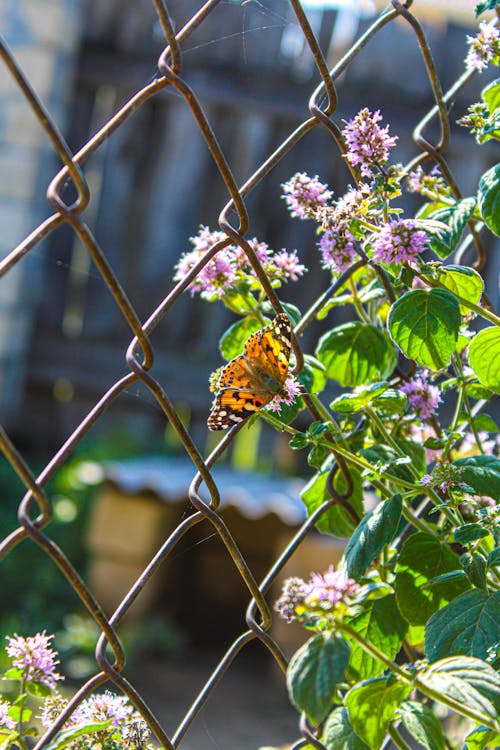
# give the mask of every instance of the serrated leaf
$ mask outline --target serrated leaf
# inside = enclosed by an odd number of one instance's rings
[[[500,676],[491,665],[478,658],[460,655],[442,659],[430,665],[428,669],[428,674],[439,674],[462,680],[479,693],[481,697],[487,700],[491,707],[488,712],[498,712],[500,705]]]
[[[419,679],[423,684],[437,692],[449,697],[468,707],[483,717],[496,718],[496,712],[494,707],[490,701],[471,685],[466,681],[452,674],[448,674],[439,672],[433,672],[431,668],[428,672],[419,675]]]
[[[368,746],[355,733],[349,720],[349,715],[346,707],[341,707],[334,710],[327,718],[321,740],[328,750],[370,750]]]
[[[500,164],[496,164],[483,175],[479,183],[478,204],[479,210],[482,217],[491,232],[500,237]]]
[[[467,750],[483,750],[486,748],[494,748],[497,750],[500,745],[500,735],[487,727],[480,726],[467,735],[465,739]]]
[[[330,408],[341,413],[354,413],[361,410],[375,399],[386,391],[388,387],[388,383],[374,383],[368,388],[356,390],[356,392],[344,394],[336,399],[330,404]]]
[[[429,707],[423,704],[412,701],[403,701],[400,707],[400,715],[403,725],[412,738],[416,741],[418,745],[426,750],[440,750],[445,747],[445,739],[443,729],[439,720]]]
[[[483,590],[475,588],[462,594],[433,615],[427,624],[425,642],[425,652],[428,659],[432,662],[449,655],[460,654],[482,658],[486,658],[492,649],[499,645],[500,597],[500,591],[490,594]]]
[[[360,737],[372,748],[379,748],[385,736],[390,720],[401,703],[411,692],[411,686],[391,681],[390,678],[378,677],[357,685],[347,692],[344,703],[348,707],[350,721],[356,733]]]
[[[371,606],[349,621],[349,626],[391,659],[395,658],[400,649],[402,641],[407,630],[407,624],[401,616],[396,605],[395,596],[391,594],[382,598],[374,600]],[[384,664],[367,653],[357,642],[353,641],[351,645],[351,654],[349,664],[349,675],[356,680],[364,680],[379,675],[386,668]]]
[[[427,368],[436,371],[447,366],[455,349],[461,322],[460,309],[456,298],[450,291],[441,289],[419,290],[408,291],[392,305],[388,319],[388,329],[393,340],[406,356]]]
[[[360,454],[370,462],[376,471],[386,475],[386,479],[392,476],[409,482],[413,482],[413,476],[409,469],[401,460],[397,453],[392,447],[384,445],[373,445],[360,451]],[[409,462],[410,458],[406,461]]]
[[[476,202],[474,198],[466,198],[459,201],[454,205],[441,208],[427,216],[435,221],[442,222],[448,229],[432,236],[429,243],[431,248],[441,259],[445,259],[456,250],[460,241],[464,229],[474,210]]]
[[[490,552],[488,556],[487,563],[488,567],[495,567],[500,565],[500,547],[496,547]]]
[[[103,731],[111,726],[111,720],[88,723],[75,726],[70,729],[62,731],[58,734],[53,742],[46,746],[48,750],[62,750],[79,737],[94,734]]]
[[[487,104],[489,115],[494,114],[496,110],[500,108],[500,79],[496,79],[493,81],[482,90],[481,95],[481,99]]]
[[[469,363],[482,385],[497,393],[500,393],[500,328],[496,326],[491,326],[480,331],[473,339],[469,349]]]
[[[479,539],[484,538],[489,535],[489,531],[485,527],[478,523],[470,523],[468,524],[464,524],[454,531],[454,537],[455,541],[463,545],[469,544]]]
[[[460,458],[455,460],[454,465],[462,469],[460,479],[460,481],[470,486],[477,495],[485,495],[495,500],[500,501],[500,459],[494,456],[486,455],[477,455]]]
[[[449,581],[430,586],[426,585],[434,578],[447,572],[461,570],[458,556],[447,546],[431,535],[418,532],[407,538],[402,548],[396,570],[396,576],[394,585],[398,607],[404,618],[413,625],[425,625],[432,613],[471,587],[466,578]]]
[[[480,552],[476,551],[475,552],[465,553],[460,556],[460,561],[469,579],[474,586],[480,589],[487,589],[487,575],[486,571],[487,565],[486,559]]]
[[[358,386],[388,378],[392,374],[397,362],[396,353],[392,344],[386,335],[379,329],[374,326],[358,322],[351,322],[337,327],[323,335],[320,339],[316,351],[316,356],[325,367],[329,377],[335,380],[344,386]]]
[[[338,685],[343,681],[349,658],[350,647],[343,638],[336,634],[318,634],[306,642],[294,655],[289,664],[287,672],[287,686],[291,701],[296,708],[305,713],[314,724],[320,723],[332,705]]]
[[[363,575],[369,565],[381,551],[395,536],[401,516],[402,506],[402,495],[396,494],[391,498],[379,503],[374,510],[366,515],[355,530],[347,545],[344,555],[344,565],[348,576],[357,580]]]
[[[263,327],[259,319],[253,316],[248,316],[231,325],[222,336],[219,343],[219,348],[222,355],[226,360],[230,360],[239,355],[243,350],[244,345],[249,336],[256,331]]]
[[[381,411],[385,414],[390,415],[399,414],[403,413],[406,407],[408,400],[407,396],[401,391],[392,388],[387,390],[373,401],[373,407],[377,410]]]
[[[500,0],[482,0],[475,6],[475,13],[476,17],[482,13],[488,10],[495,10],[500,4]]]
[[[52,695],[52,689],[43,683],[39,682],[26,682],[26,688],[27,692],[35,696],[43,698],[47,697]]]
[[[308,391],[315,394],[321,393],[326,385],[327,379],[326,369],[321,362],[311,355],[305,354],[304,357],[304,369],[299,373],[298,378],[305,386]]]
[[[465,266],[449,265],[440,269],[439,274],[439,280],[441,284],[453,293],[476,305],[480,300],[484,289],[484,283],[482,277],[473,269]],[[467,306],[460,304],[460,309],[462,314],[467,313],[469,309]]]
[[[356,524],[345,509],[336,504],[325,512],[316,524],[317,528],[324,533],[328,533],[341,538],[349,537],[354,531]],[[306,505],[308,516],[312,515],[318,507],[331,498],[327,488],[327,481],[330,471],[326,470],[315,475],[301,492],[301,497]],[[351,475],[354,487],[352,495],[347,499],[347,503],[353,507],[359,517],[363,516],[363,482],[357,470],[351,469]],[[346,486],[342,473],[338,471],[334,479],[334,489],[340,493],[345,492]]]

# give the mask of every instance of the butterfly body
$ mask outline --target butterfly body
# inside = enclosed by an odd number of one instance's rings
[[[286,396],[284,385],[288,375],[292,331],[289,319],[286,315],[280,314],[267,326],[251,335],[246,342],[243,353],[232,360],[222,369],[217,385],[217,391],[208,422],[209,429],[214,430],[224,429],[240,422],[266,405],[277,396]]]

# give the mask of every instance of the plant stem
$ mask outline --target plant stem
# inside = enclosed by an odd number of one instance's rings
[[[372,324],[364,309],[359,298],[356,286],[353,281],[352,276],[349,280],[349,286],[352,292],[352,296],[353,304],[360,318],[363,322],[367,324]]]
[[[380,661],[397,676],[403,682],[417,689],[428,697],[445,705],[454,711],[462,715],[471,719],[478,724],[484,724],[496,732],[500,732],[500,725],[491,717],[477,712],[455,699],[441,693],[425,684],[418,676],[409,674],[408,672],[390,660],[385,653],[381,651],[375,646],[371,642],[367,641],[358,633],[348,625],[342,622],[337,624],[338,630],[342,632],[358,643],[366,652],[376,659]]]
[[[390,723],[388,729],[388,733],[395,745],[401,750],[411,750],[410,746],[406,742],[403,738],[394,724]]]

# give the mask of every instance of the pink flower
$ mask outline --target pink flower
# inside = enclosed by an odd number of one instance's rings
[[[392,221],[384,225],[379,233],[375,237],[373,241],[373,256],[375,261],[390,264],[408,263],[414,260],[417,255],[424,250],[427,240],[426,233],[422,230],[417,229],[414,220],[409,220],[400,219]]]
[[[280,598],[276,602],[274,608],[285,621],[289,623],[296,619],[296,607],[302,605],[310,587],[300,577],[291,577],[284,581]]]
[[[283,387],[284,394],[275,396],[266,408],[272,411],[279,412],[283,405],[291,405],[295,399],[302,391],[302,387],[300,383],[293,375],[289,375],[286,380]]]
[[[131,714],[133,710],[126,697],[113,694],[109,691],[103,692],[105,693],[93,695],[81,704],[78,715],[78,723],[92,722],[94,721],[103,722],[111,719],[112,725],[116,727],[125,723]]]
[[[313,218],[317,209],[326,204],[332,195],[332,193],[327,186],[319,181],[318,176],[311,177],[303,172],[297,172],[292,178],[282,185],[283,193],[282,197],[285,201],[289,209],[292,216],[301,219]]]
[[[438,387],[429,383],[427,373],[422,372],[419,376],[409,381],[401,386],[400,390],[407,395],[409,404],[415,411],[418,417],[422,420],[426,419],[433,415],[442,399]]]
[[[467,70],[476,70],[481,73],[488,65],[491,62],[498,64],[500,53],[500,32],[496,26],[485,22],[480,22],[480,31],[475,37],[469,36],[467,38],[469,49],[465,62]]]
[[[297,255],[294,251],[290,252],[282,250],[274,254],[273,261],[276,270],[276,275],[285,279],[288,278],[295,281],[307,271],[306,267],[300,263]]]
[[[354,580],[347,577],[340,571],[336,571],[333,566],[329,566],[326,572],[322,575],[317,573],[312,575],[310,579],[310,589],[307,598],[307,603],[319,602],[324,601],[328,602],[333,606],[340,602],[357,594],[359,590],[359,586]]]
[[[355,260],[357,253],[355,238],[349,230],[341,231],[334,229],[328,229],[322,235],[319,244],[322,257],[322,266],[338,273],[342,273],[348,269]]]
[[[350,120],[342,132],[348,148],[346,157],[352,166],[359,166],[361,174],[370,177],[374,170],[387,163],[389,156],[389,151],[395,144],[398,136],[389,136],[389,125],[381,128],[378,124],[382,119],[379,109],[372,114],[368,108],[363,108],[355,117]]]
[[[0,699],[0,729],[15,730],[15,723],[13,719],[7,714],[11,706],[7,701]]]
[[[45,631],[26,638],[16,635],[12,637],[7,636],[8,645],[6,651],[11,660],[13,666],[23,671],[25,680],[29,682],[40,682],[54,690],[56,681],[65,679],[55,671],[55,666],[60,662],[56,659],[57,653],[49,647],[54,635],[46,636]]]

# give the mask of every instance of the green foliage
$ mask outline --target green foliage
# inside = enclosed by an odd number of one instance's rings
[[[492,233],[500,237],[500,164],[497,164],[485,173],[481,179],[479,184],[478,205],[481,216]]]
[[[491,653],[492,646],[500,646],[499,628],[500,616],[500,591],[490,593],[481,589],[475,588],[460,595],[449,604],[433,614],[426,625],[425,648],[426,655],[432,662],[447,656],[460,654],[486,659]]]
[[[343,638],[337,635],[326,635],[318,634],[306,642],[295,654],[290,662],[287,672],[287,686],[292,703],[301,711],[305,713],[314,725],[319,723],[332,705],[340,683],[343,682],[349,659],[349,646]]]
[[[451,206],[447,206],[431,212],[425,217],[434,221],[438,221],[446,226],[446,230],[432,236],[430,243],[432,250],[442,259],[446,259],[451,253],[455,251],[459,243],[467,222],[471,217],[475,207],[476,202],[474,198],[468,198],[457,202],[457,203]]]
[[[391,542],[397,530],[401,516],[402,506],[402,496],[398,494],[376,506],[374,510],[364,516],[352,535],[346,547],[344,555],[344,564],[348,576],[357,580],[363,575],[369,565],[387,544]]]
[[[500,502],[500,459],[494,456],[486,455],[477,455],[457,459],[454,463],[461,471],[461,480],[471,487],[477,495],[486,495]]]
[[[469,360],[471,366],[481,383],[492,391],[500,394],[500,328],[494,326],[481,330],[474,338],[469,349]]]
[[[461,321],[459,304],[455,296],[447,290],[432,289],[430,290],[416,290],[407,292],[392,305],[388,320],[388,328],[393,340],[408,358],[412,359],[422,366],[437,371],[447,366],[456,346]]]
[[[391,375],[396,365],[396,356],[393,346],[383,332],[375,326],[357,322],[353,322],[336,327],[321,337],[316,350],[316,355],[320,362],[325,366],[328,376],[344,386],[357,386],[383,379]]]
[[[390,721],[401,703],[411,693],[411,687],[398,682],[386,677],[377,677],[370,680],[364,681],[355,686],[346,694],[345,703],[348,709],[350,721],[357,735],[365,741],[370,748],[379,748],[385,736]]]
[[[445,572],[460,570],[459,556],[445,544],[428,534],[417,532],[406,541],[402,548],[396,568],[395,590],[398,606],[402,614],[408,622],[414,625],[424,625],[435,611],[456,597],[470,586],[463,577],[454,580],[436,581],[436,577]]]
[[[407,700],[401,703],[399,710],[399,714],[403,725],[409,734],[417,743],[419,747],[423,747],[426,750],[442,750],[445,746],[445,741],[443,729],[439,720],[428,706],[413,701]]]
[[[317,522],[317,528],[321,531],[339,537],[349,537],[353,531],[356,525],[347,511],[340,504],[336,504],[324,513]],[[328,480],[330,468],[315,475],[301,492],[301,497],[305,504],[309,516],[313,514],[322,504],[333,499],[328,489]],[[361,476],[354,470],[351,474],[354,487],[353,494],[346,500],[360,518],[363,512],[363,493]],[[337,472],[333,481],[333,487],[339,493],[345,492],[346,488],[345,481],[341,473]]]
[[[391,594],[370,602],[364,611],[349,620],[349,626],[367,641],[373,644],[390,659],[395,659],[401,647],[402,641],[405,636],[408,626],[397,608],[395,596]],[[351,647],[351,654],[349,664],[349,675],[354,680],[365,680],[380,675],[386,667],[383,663],[366,652],[357,642],[353,641]]]

